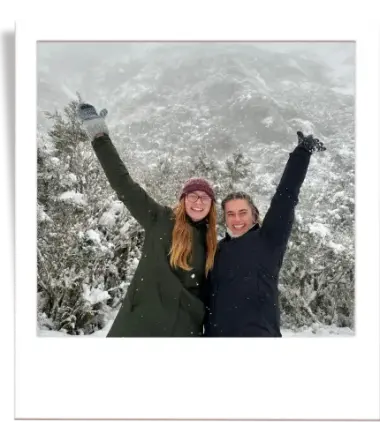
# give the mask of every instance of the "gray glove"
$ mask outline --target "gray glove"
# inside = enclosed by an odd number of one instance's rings
[[[78,119],[82,122],[83,127],[91,142],[98,134],[109,134],[108,128],[105,122],[105,118],[108,112],[106,109],[101,110],[98,116],[96,109],[93,105],[82,103],[78,105],[77,112]]]

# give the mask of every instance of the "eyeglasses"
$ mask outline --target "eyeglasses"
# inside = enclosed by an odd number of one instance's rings
[[[200,199],[201,199],[201,202],[205,204],[209,202],[210,202],[211,198],[209,197],[211,196],[205,195],[200,196],[194,193],[188,193],[186,197],[190,202],[194,203]]]

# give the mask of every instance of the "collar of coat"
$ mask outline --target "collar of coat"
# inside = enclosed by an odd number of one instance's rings
[[[186,219],[189,224],[197,228],[203,228],[207,227],[208,224],[207,217],[199,221],[193,221],[186,213]]]
[[[229,241],[230,240],[235,240],[245,236],[248,233],[252,231],[254,231],[260,228],[259,224],[257,223],[256,223],[245,233],[239,236],[235,237],[231,236],[227,231],[225,235],[225,240]]]

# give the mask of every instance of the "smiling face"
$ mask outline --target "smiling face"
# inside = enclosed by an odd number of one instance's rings
[[[234,199],[226,202],[224,211],[226,224],[228,228],[236,238],[244,234],[253,226],[256,221],[253,215],[252,209],[247,200],[243,199]]]
[[[211,206],[212,200],[205,192],[201,191],[195,191],[190,193],[185,196],[185,207],[187,215],[195,222],[199,221],[205,218],[209,214]]]

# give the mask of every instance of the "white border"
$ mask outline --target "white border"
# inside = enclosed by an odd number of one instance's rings
[[[82,26],[84,21],[60,22],[20,22],[16,28],[16,275],[16,418],[221,418],[292,419],[379,419],[379,245],[378,174],[379,163],[378,122],[379,41],[377,29],[367,26],[359,29],[350,25],[337,27],[335,22],[312,26],[303,22],[283,27],[275,19],[271,27],[255,19],[254,30],[241,14],[242,25],[239,34],[214,21],[212,32],[200,13],[197,26],[176,22],[170,28],[162,24],[159,29],[130,20],[116,25],[113,18],[105,25]],[[256,340],[178,339],[46,339],[36,337],[36,173],[36,40],[159,40],[172,39],[176,39],[291,40],[307,40],[357,40],[357,202],[356,232],[357,268],[357,335],[353,338]]]

